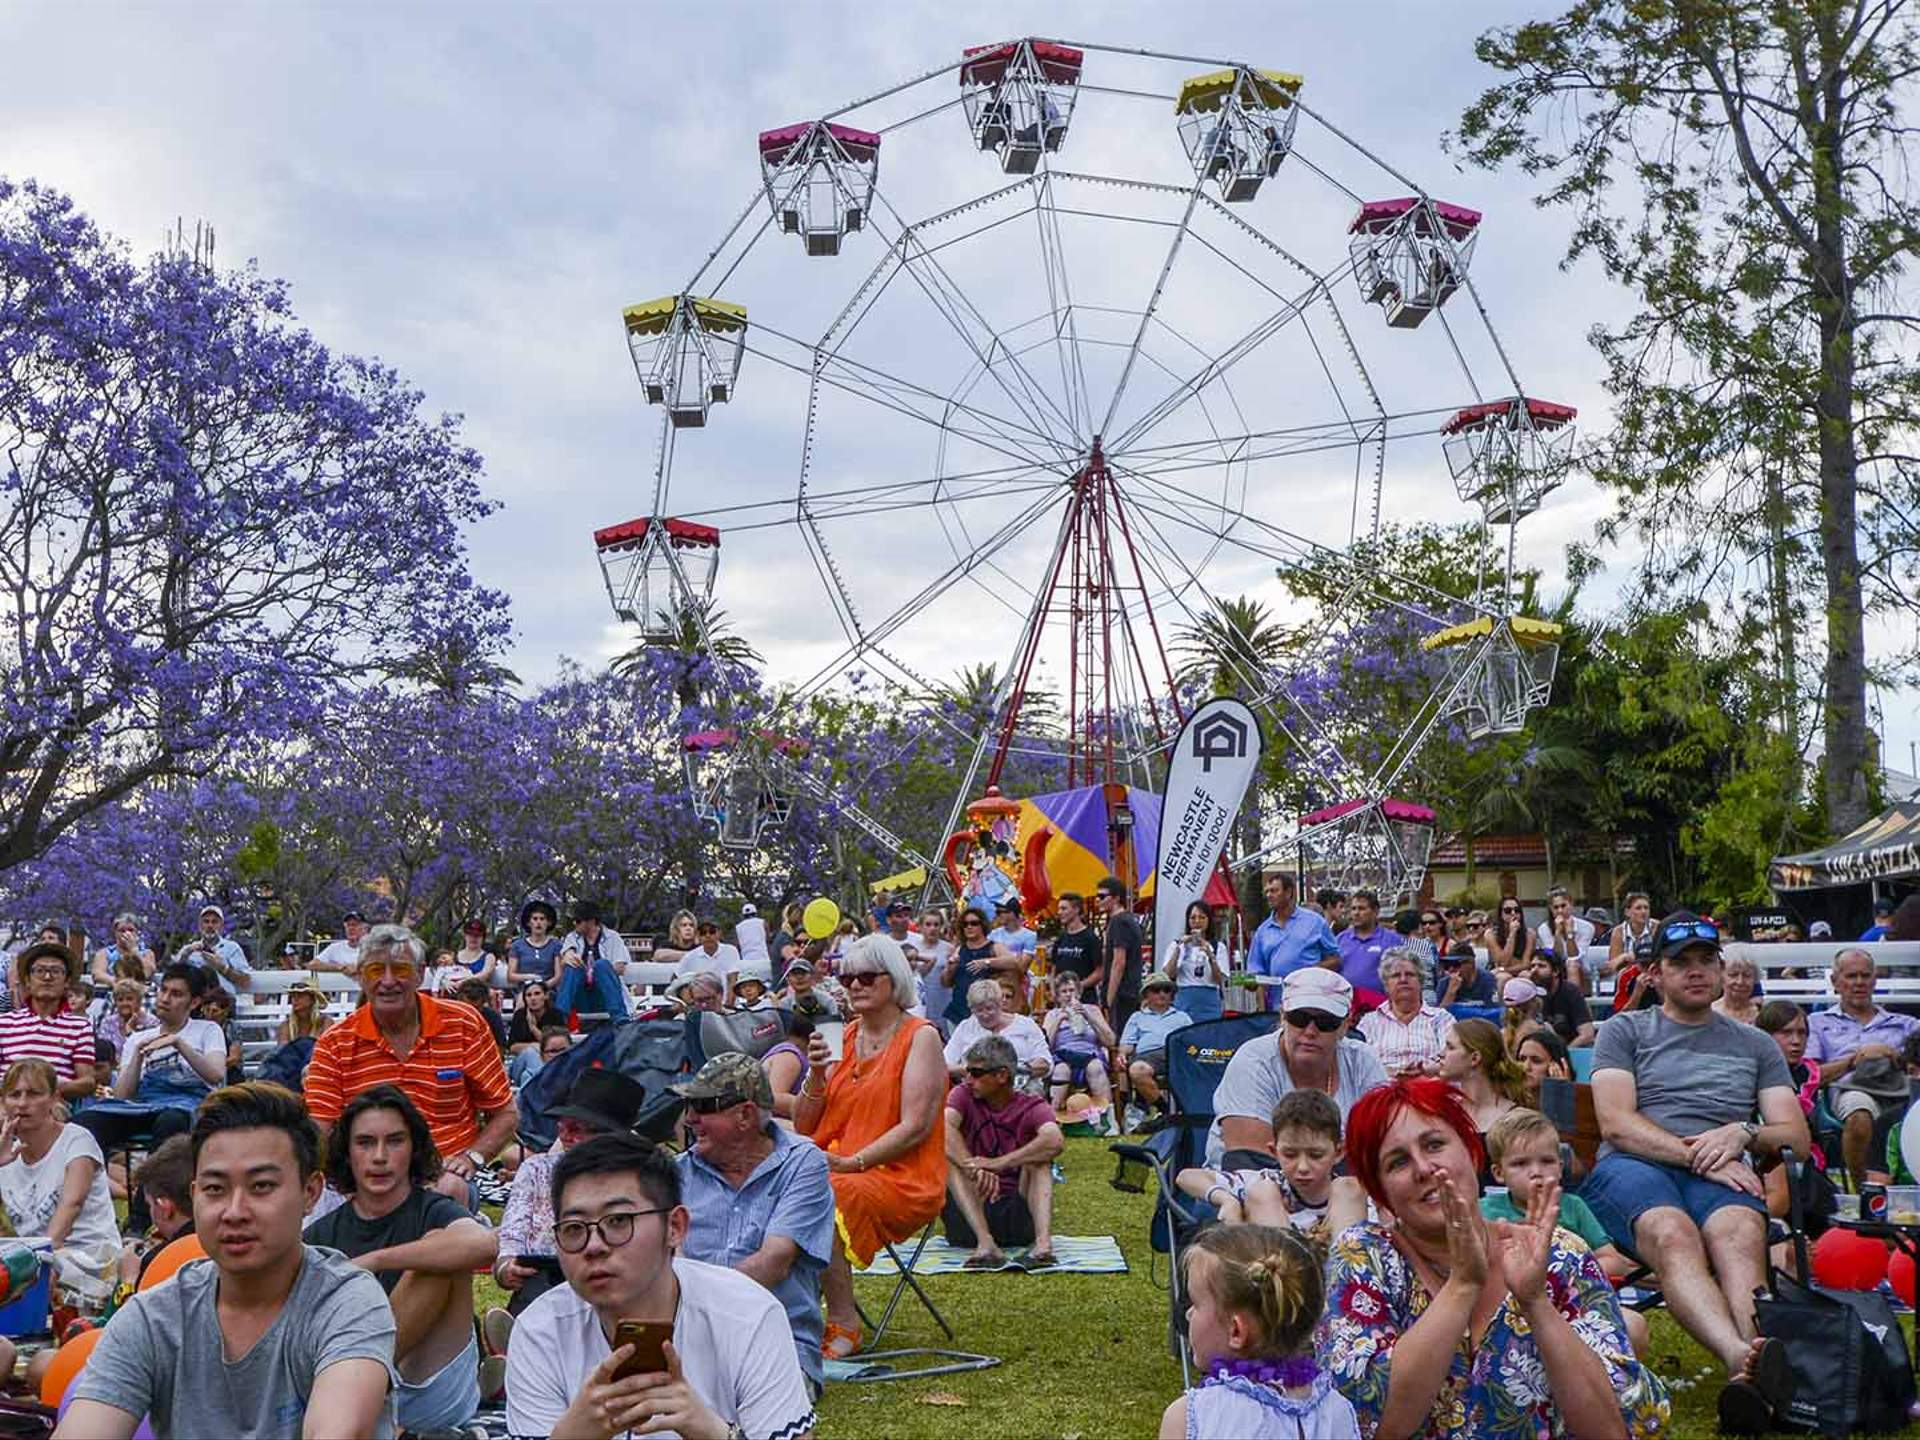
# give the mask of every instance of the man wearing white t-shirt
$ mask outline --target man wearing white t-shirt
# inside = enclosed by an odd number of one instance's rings
[[[718,923],[710,919],[702,919],[696,926],[696,946],[682,956],[676,968],[676,978],[702,973],[712,974],[724,984],[730,1004],[732,988],[742,969],[741,955],[736,947],[723,941]]]
[[[664,1152],[630,1133],[599,1136],[570,1148],[553,1169],[554,1240],[568,1285],[550,1290],[526,1309],[514,1327],[507,1363],[507,1429],[518,1440],[671,1432],[691,1440],[744,1436],[806,1440],[816,1423],[783,1308],[771,1293],[738,1271],[675,1257],[689,1225],[677,1168]],[[614,1378],[635,1351],[610,1344],[616,1326],[622,1319],[672,1324],[672,1341],[662,1349],[666,1368]]]
[[[342,919],[344,938],[335,939],[315,955],[308,968],[314,971],[355,974],[358,968],[360,943],[370,926],[358,911],[349,911]]]

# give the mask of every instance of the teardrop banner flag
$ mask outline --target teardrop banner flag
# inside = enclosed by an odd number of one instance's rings
[[[1204,894],[1264,750],[1264,736],[1257,717],[1247,705],[1234,698],[1216,698],[1200,706],[1188,719],[1173,748],[1160,822],[1155,881],[1153,945],[1157,969],[1170,941],[1185,934],[1186,908]]]

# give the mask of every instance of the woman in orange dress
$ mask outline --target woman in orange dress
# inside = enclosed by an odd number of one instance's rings
[[[858,1350],[862,1337],[852,1283],[854,1262],[864,1267],[883,1244],[910,1239],[942,1212],[947,1168],[940,1114],[948,1083],[938,1032],[931,1024],[906,1013],[917,990],[913,971],[898,944],[885,934],[869,934],[850,943],[837,970],[855,1015],[844,1031],[843,1060],[832,1063],[827,1042],[816,1030],[809,1043],[809,1069],[796,1098],[793,1125],[826,1152],[837,1207],[839,1239],[824,1277],[827,1323],[821,1349],[830,1358],[844,1358]]]

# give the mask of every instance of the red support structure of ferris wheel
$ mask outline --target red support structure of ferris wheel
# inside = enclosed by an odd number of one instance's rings
[[[1053,556],[1025,631],[987,780],[989,786],[997,785],[1012,744],[1050,616],[1058,616],[1063,604],[1068,624],[1067,765],[1066,788],[1117,782],[1118,717],[1129,697],[1116,693],[1116,655],[1138,675],[1156,741],[1161,743],[1184,719],[1176,686],[1155,617],[1122,496],[1096,436],[1085,464],[1075,474]],[[1150,672],[1126,597],[1138,595],[1138,607],[1145,620],[1158,670]],[[1173,718],[1170,728],[1162,718],[1163,704]]]

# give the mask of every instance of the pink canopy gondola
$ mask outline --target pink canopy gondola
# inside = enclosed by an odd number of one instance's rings
[[[807,121],[760,132],[758,139],[758,147],[762,157],[778,163],[790,148],[810,134],[819,122]],[[839,144],[850,160],[863,161],[873,159],[881,143],[881,135],[826,121],[824,128]]]
[[[1480,427],[1505,417],[1515,404],[1514,399],[1510,398],[1464,407],[1442,425],[1442,434],[1451,435]],[[1554,429],[1574,419],[1578,413],[1575,407],[1528,397],[1525,401],[1527,414],[1537,429]]]
[[[1378,808],[1387,819],[1409,823],[1432,824],[1436,821],[1436,811],[1411,801],[1389,798],[1378,801]],[[1364,798],[1356,798],[1319,809],[1301,817],[1299,823],[1301,829],[1327,823],[1358,811],[1374,803]]]
[[[721,531],[716,527],[669,517],[657,521],[647,516],[595,530],[594,537],[596,548],[604,553],[634,548],[644,543],[652,527],[657,523],[665,533],[670,544],[680,548],[719,545]]]
[[[1384,228],[1420,204],[1419,197],[1402,198],[1364,202],[1349,228],[1350,233]],[[1438,200],[1432,202],[1432,208],[1454,239],[1461,239],[1478,227],[1483,217],[1480,211]]]
[[[964,86],[992,85],[1000,79],[1017,52],[1019,41],[1002,44],[968,47],[962,51],[966,63],[960,68],[960,83]],[[1081,75],[1085,52],[1075,48],[1043,41],[1033,41],[1030,46],[1046,80],[1064,84],[1075,84]]]

